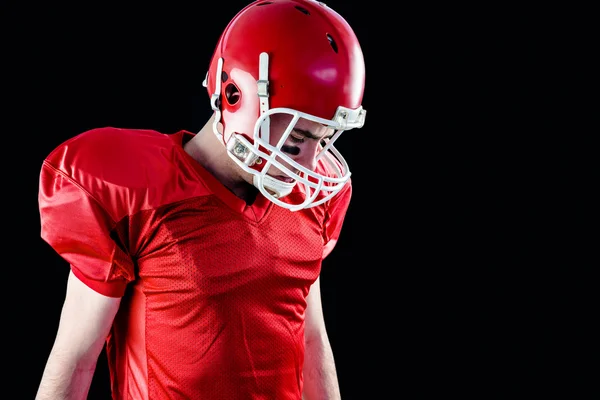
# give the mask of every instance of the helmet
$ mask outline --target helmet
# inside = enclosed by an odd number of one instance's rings
[[[253,184],[268,198],[276,204],[294,211],[322,204],[339,192],[350,178],[350,171],[346,161],[333,145],[343,131],[363,126],[366,114],[361,104],[365,85],[365,70],[363,54],[356,35],[345,19],[322,2],[311,0],[258,0],[247,5],[231,20],[220,37],[203,84],[207,89],[215,115],[213,132],[222,139],[230,157],[242,168],[253,175]],[[316,156],[321,167],[310,171],[280,150],[299,119],[313,121],[333,129],[335,133],[328,139],[323,140]],[[282,138],[275,143],[270,143],[270,117],[278,113],[288,114],[291,121]],[[284,200],[298,182],[304,195],[301,201],[294,204]],[[293,179],[293,183],[285,183],[266,174],[271,165]]]

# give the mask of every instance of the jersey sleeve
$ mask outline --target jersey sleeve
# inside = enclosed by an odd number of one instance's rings
[[[116,224],[100,203],[80,185],[62,171],[45,160],[40,175],[38,199],[41,225],[41,237],[63,258],[69,263],[74,274],[89,287],[99,293],[111,297],[119,297],[123,295],[128,282],[133,280],[133,263],[130,257],[113,238],[112,232]]]
[[[330,201],[325,220],[324,239],[323,259],[329,255],[337,243],[340,236],[343,223],[349,207],[352,191],[351,181],[349,180],[345,188],[344,188]]]

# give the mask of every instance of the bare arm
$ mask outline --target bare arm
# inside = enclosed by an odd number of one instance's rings
[[[303,400],[339,400],[341,397],[333,353],[326,330],[323,313],[320,290],[320,277],[313,284],[307,297],[307,304],[305,324],[305,359],[303,371],[304,377]]]
[[[101,352],[120,303],[120,298],[113,298],[104,296],[92,290],[83,283],[71,272],[69,275],[66,295],[62,310],[57,334],[43,373],[40,385],[35,400],[82,400],[87,398],[98,358]]]

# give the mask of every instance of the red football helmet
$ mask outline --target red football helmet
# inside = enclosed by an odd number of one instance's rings
[[[347,163],[333,144],[343,131],[364,126],[366,111],[361,106],[365,82],[365,70],[363,54],[355,33],[344,18],[323,3],[312,0],[257,0],[243,8],[230,22],[221,36],[211,60],[204,84],[211,98],[211,105],[215,113],[214,132],[223,140],[229,155],[244,170],[254,175],[254,185],[269,199],[279,205],[294,210],[311,207],[325,202],[341,190],[351,175]],[[320,172],[308,170],[280,150],[296,123],[300,118],[317,122],[335,130],[335,134],[322,142],[317,158],[329,166]],[[290,124],[279,141],[270,144],[269,117],[276,113],[284,113],[292,116]],[[293,204],[279,200],[290,193],[297,182],[301,183],[306,196],[301,203]],[[274,166],[293,179],[293,183],[285,183],[266,174],[270,166]],[[222,133],[217,127],[222,123]]]

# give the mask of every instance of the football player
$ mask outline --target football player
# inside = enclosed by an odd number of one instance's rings
[[[363,127],[366,112],[361,105],[365,82],[365,64],[359,41],[344,17],[323,3],[310,0],[258,0],[246,6],[230,21],[218,42],[204,80],[213,114],[199,132],[163,133],[151,130],[102,127],[83,132],[59,145],[44,160],[40,175],[39,200],[42,238],[71,266],[58,330],[38,388],[37,399],[86,399],[101,351],[106,345],[113,400],[157,399],[263,400],[340,399],[340,391],[333,354],[324,323],[319,284],[322,261],[335,247],[352,195],[349,165],[334,145],[346,130]]]

